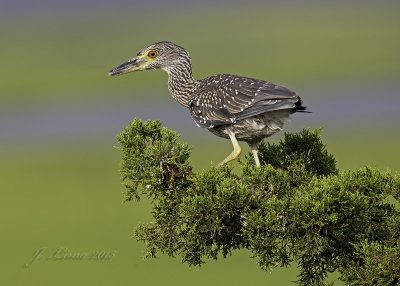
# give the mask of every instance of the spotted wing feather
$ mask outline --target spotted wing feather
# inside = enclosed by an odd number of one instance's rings
[[[202,127],[209,128],[225,124],[231,124],[239,120],[254,116],[266,112],[285,109],[293,109],[297,106],[301,105],[301,99],[292,91],[284,87],[272,84],[266,81],[243,77],[222,74],[210,77],[202,80],[191,101],[190,106],[191,114],[198,125]]]

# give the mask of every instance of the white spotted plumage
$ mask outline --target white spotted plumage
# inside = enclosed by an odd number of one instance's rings
[[[198,126],[209,129],[213,133],[218,136],[231,139],[235,146],[236,139],[247,142],[253,151],[257,149],[258,144],[263,138],[267,137],[280,130],[290,113],[304,110],[300,97],[294,92],[284,87],[276,85],[266,81],[227,74],[221,74],[209,77],[202,80],[195,80],[192,75],[192,63],[189,54],[181,47],[170,42],[158,42],[140,51],[138,55],[142,58],[148,50],[157,50],[158,56],[146,65],[145,69],[164,69],[168,74],[168,88],[174,99],[189,109],[193,118]],[[235,158],[228,156],[223,163]],[[257,152],[252,153],[257,157]]]

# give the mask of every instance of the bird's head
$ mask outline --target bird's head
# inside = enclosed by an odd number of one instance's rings
[[[188,53],[181,47],[173,43],[164,41],[153,44],[143,49],[133,58],[111,70],[108,74],[109,76],[120,75],[135,71],[147,70],[152,69],[163,69],[167,71],[171,69],[172,66],[178,65],[183,62],[190,62],[190,57]]]

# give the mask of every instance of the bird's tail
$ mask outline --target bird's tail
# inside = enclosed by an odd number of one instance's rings
[[[302,105],[302,101],[299,97],[299,99],[295,104],[295,108],[294,106],[293,112],[299,112],[308,113],[312,113],[312,112],[307,110],[307,107],[306,107]]]

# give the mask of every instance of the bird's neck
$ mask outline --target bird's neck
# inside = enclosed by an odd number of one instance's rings
[[[174,99],[178,101],[178,102],[186,107],[190,107],[189,106],[194,89],[198,86],[198,82],[193,78],[192,73],[191,62],[189,58],[187,61],[180,63],[176,65],[172,65],[164,69],[168,74],[168,87],[170,92]]]

